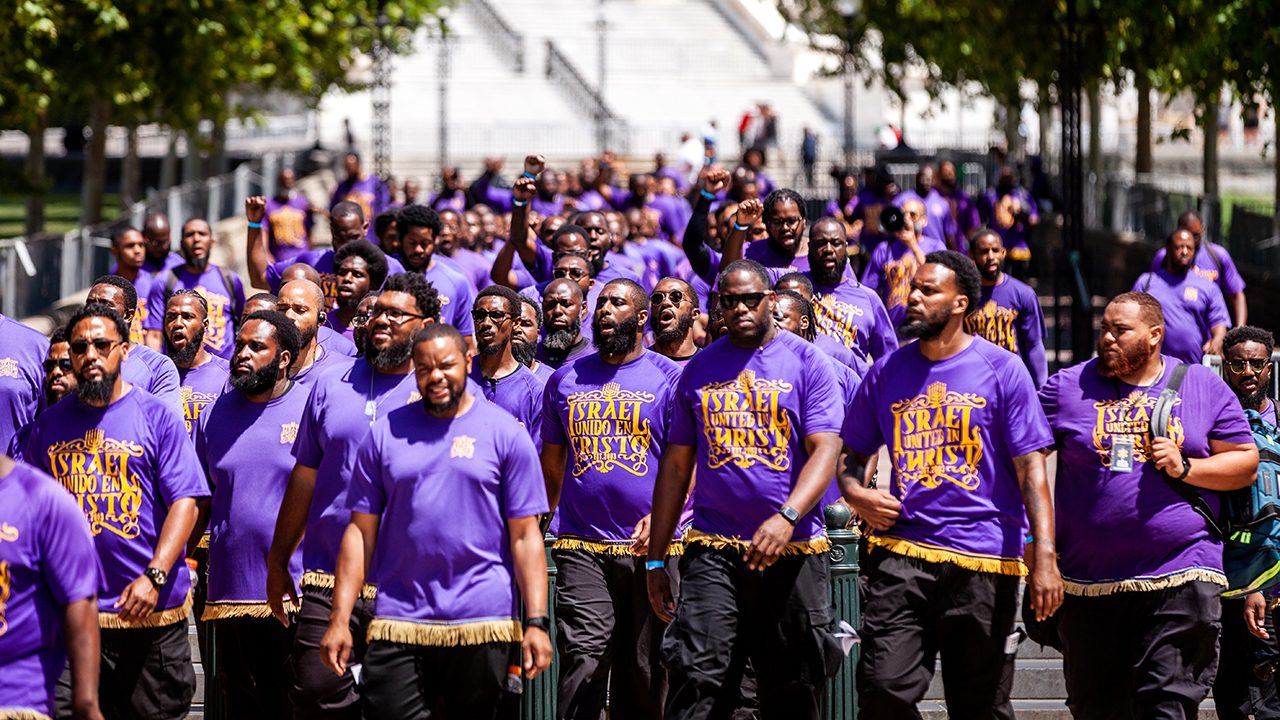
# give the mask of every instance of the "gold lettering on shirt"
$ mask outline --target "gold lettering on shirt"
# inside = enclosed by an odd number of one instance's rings
[[[0,561],[0,637],[6,633],[8,628],[6,615],[7,605],[11,595],[11,584],[10,561]]]
[[[231,309],[231,299],[219,293],[215,293],[203,287],[197,286],[196,291],[208,302],[208,316],[209,326],[204,339],[204,345],[214,351],[220,351],[230,340],[228,331]]]
[[[278,246],[305,247],[305,222],[306,214],[294,206],[281,206],[268,216],[272,238]]]
[[[320,273],[321,281],[321,285],[326,301],[330,307],[335,307],[337,303],[337,283],[338,279],[335,273]]]
[[[908,252],[899,259],[886,261],[883,266],[883,275],[887,289],[887,295],[885,301],[886,308],[905,307],[911,290],[911,282],[919,266],[914,253]]]
[[[1092,438],[1102,466],[1110,468],[1113,463],[1112,448],[1118,438],[1127,438],[1127,442],[1121,442],[1118,450],[1127,453],[1132,448],[1132,461],[1119,457],[1119,467],[1131,467],[1150,459],[1150,421],[1158,399],[1139,389],[1135,389],[1126,398],[1094,402],[1096,414]],[[1170,416],[1168,434],[1178,447],[1182,447],[1185,435],[1182,420],[1179,416]],[[1175,407],[1183,402],[1179,396],[1174,402]]]
[[[476,439],[469,436],[461,435],[453,437],[450,452],[450,458],[472,459],[474,456]]]
[[[195,391],[192,386],[182,386],[181,391],[186,431],[190,434],[206,408],[218,398],[217,394]]]
[[[964,324],[967,331],[1011,352],[1018,353],[1019,348],[1016,330],[1016,323],[1020,314],[1017,310],[1000,306],[993,300],[989,300],[982,307],[965,317]]]
[[[133,321],[130,327],[130,341],[135,344],[141,344],[145,342],[145,333],[143,326],[149,315],[147,299],[139,295],[137,303],[137,307]]]
[[[573,477],[579,477],[590,468],[604,474],[617,467],[637,476],[647,474],[651,439],[650,420],[641,416],[645,403],[652,403],[655,397],[652,393],[624,390],[615,382],[609,382],[600,389],[572,394],[568,398],[568,436],[574,454]]]
[[[17,360],[10,358],[0,358],[0,377],[4,377],[19,378],[19,366]]]
[[[299,428],[299,423],[295,422],[281,424],[280,444],[291,444],[296,440]]]
[[[1198,301],[1198,289],[1192,286],[1184,287],[1183,294],[1183,298],[1185,301],[1194,303]]]
[[[130,470],[129,459],[143,457],[144,449],[140,444],[106,437],[102,428],[87,430],[83,438],[55,443],[48,450],[52,475],[76,497],[95,537],[106,530],[128,540],[139,536],[138,516],[142,506],[142,487],[137,475]]]
[[[894,420],[892,456],[899,489],[903,496],[912,485],[918,484],[927,489],[934,489],[948,481],[968,491],[975,491],[982,481],[977,470],[984,452],[980,425],[974,422],[973,411],[987,407],[987,400],[975,394],[949,391],[945,382],[938,381],[929,385],[924,394],[895,402],[890,407]]]
[[[17,542],[20,536],[19,529],[6,522],[7,523],[0,523],[0,542]]]
[[[1192,268],[1192,272],[1199,276],[1216,284],[1219,277],[1219,272],[1215,269],[1207,269],[1196,266]]]
[[[791,419],[787,410],[782,407],[780,398],[794,389],[787,381],[760,379],[753,370],[743,369],[735,379],[706,385],[699,389],[709,468],[714,469],[732,462],[741,469],[747,469],[759,462],[775,470],[783,471],[790,468],[789,446],[791,433]]]
[[[823,333],[841,342],[849,349],[856,347],[858,328],[855,319],[865,315],[864,311],[858,306],[843,302],[830,295],[824,296],[820,293],[815,296],[814,309],[818,324],[818,331]]]

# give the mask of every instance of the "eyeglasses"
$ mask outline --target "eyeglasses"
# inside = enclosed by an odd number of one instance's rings
[[[350,326],[354,328],[364,327],[369,322],[369,314],[364,313],[353,316]]]
[[[804,218],[797,216],[796,217],[786,218],[773,217],[768,220],[766,224],[773,226],[796,226],[801,224],[804,222]]]
[[[376,318],[384,315],[392,324],[399,325],[405,323],[411,318],[426,319],[425,315],[406,312],[395,308],[388,308],[381,306],[374,306],[369,313],[368,318],[371,321]]]
[[[1227,367],[1234,373],[1239,374],[1244,372],[1246,366],[1252,369],[1254,373],[1261,373],[1270,361],[1267,359],[1237,359],[1235,360],[1230,360],[1226,362]]]
[[[103,338],[98,338],[90,341],[82,340],[73,341],[69,343],[71,353],[75,355],[85,355],[91,343],[99,355],[103,355],[108,354],[115,346],[123,344],[123,341],[114,341]]]
[[[721,294],[718,299],[721,309],[726,311],[734,309],[741,303],[745,305],[747,309],[752,310],[756,309],[767,294],[763,292],[757,292],[755,293],[731,294]]]
[[[61,358],[59,359],[48,359],[43,362],[43,368],[45,373],[47,374],[52,372],[55,367],[65,372],[70,372],[73,367],[69,358]]]
[[[554,278],[561,279],[567,278],[579,280],[587,276],[588,272],[580,268],[556,268],[553,273]]]
[[[669,299],[673,305],[679,306],[684,301],[685,297],[684,293],[680,289],[667,292],[655,292],[650,295],[650,301],[652,305],[661,305],[665,300]]]
[[[500,323],[507,319],[512,318],[512,314],[504,311],[495,311],[473,310],[471,313],[472,318],[475,323],[480,323],[487,319],[491,320],[495,323]]]

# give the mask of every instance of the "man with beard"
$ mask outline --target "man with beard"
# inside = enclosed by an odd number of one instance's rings
[[[331,329],[326,325],[318,325],[316,333],[316,341],[324,347],[326,351],[333,351],[351,357],[356,357],[357,353],[354,343]],[[323,280],[318,272],[312,267],[304,263],[296,263],[286,268],[281,274],[280,282],[282,287],[293,281],[305,281],[322,288]],[[272,306],[263,309],[276,309],[275,305],[278,301],[278,296]]]
[[[982,278],[982,291],[977,309],[965,316],[965,330],[1019,356],[1030,373],[1037,388],[1042,387],[1047,378],[1047,362],[1044,345],[1044,327],[1043,312],[1035,291],[1026,284],[1001,271],[1006,254],[1000,234],[985,228],[975,233],[970,243],[970,256],[977,266]]]
[[[203,414],[224,392],[230,375],[230,366],[227,361],[208,352],[202,341],[207,325],[207,303],[199,293],[191,290],[179,290],[170,298],[163,317],[166,351],[177,368],[180,384],[186,430],[192,438]]]
[[[589,211],[572,216],[571,223],[585,230],[589,248],[589,258],[594,268],[594,275],[601,286],[614,279],[624,278],[639,282],[641,273],[635,271],[632,261],[624,255],[613,251],[613,236],[609,228],[608,220],[603,212]],[[547,259],[545,249],[539,251],[540,259],[529,269],[535,279],[547,279]]]
[[[478,354],[469,375],[481,388],[486,399],[504,409],[525,427],[537,445],[540,435],[543,383],[530,370],[515,359],[513,349],[514,322],[522,304],[516,292],[501,286],[493,286],[480,292],[475,302],[472,315],[477,334]]]
[[[67,488],[85,514],[103,572],[97,610],[101,636],[100,703],[107,717],[185,717],[195,688],[186,617],[190,610],[190,575],[181,557],[195,526],[200,504],[210,495],[192,445],[178,416],[159,400],[123,380],[121,368],[129,352],[127,321],[110,306],[89,302],[67,322],[72,368],[78,383],[75,399],[61,402],[45,411],[36,422],[23,455]],[[71,680],[65,672],[58,689],[60,707],[71,706]]]
[[[537,348],[536,357],[539,361],[554,368],[558,368],[565,364],[590,351],[590,343],[581,334],[581,317],[586,311],[585,298],[579,285],[568,279],[555,279],[547,285],[542,298],[543,327],[542,338]]]
[[[42,384],[41,364],[48,354],[49,343],[43,334],[24,324],[0,314],[0,371],[0,442],[7,448],[19,430],[33,421],[40,407]]]
[[[329,329],[347,339],[354,341],[354,329],[352,324],[357,314],[358,305],[364,297],[380,288],[387,278],[387,262],[385,254],[379,248],[364,240],[349,243],[336,253],[334,260],[337,278],[336,309],[327,313],[326,325]]]
[[[667,277],[659,281],[649,299],[649,322],[654,341],[649,349],[671,360],[682,369],[700,350],[694,341],[694,334],[698,297],[691,284],[681,278]]]
[[[521,294],[520,311],[513,329],[512,352],[517,361],[529,368],[544,385],[554,372],[554,368],[539,362],[536,358],[542,320],[541,304]]]
[[[122,373],[124,381],[156,397],[181,416],[182,410],[181,381],[175,365],[171,359],[146,345],[129,343],[129,353],[123,362]],[[97,278],[87,294],[86,304],[97,303],[106,305],[131,323],[137,308],[137,298],[133,285],[120,276],[108,275]],[[164,315],[159,314],[151,318],[157,321]]]
[[[114,259],[113,273],[121,276],[134,285],[138,300],[138,307],[130,326],[130,339],[132,343],[140,344],[145,342],[145,332],[142,326],[149,314],[148,299],[154,280],[153,276],[144,269],[146,254],[146,242],[141,232],[131,227],[125,227],[113,233],[110,251]]]
[[[439,706],[453,718],[515,717],[508,687],[521,673],[532,680],[549,666],[552,649],[548,633],[546,560],[538,516],[548,511],[545,490],[536,466],[538,456],[527,433],[510,415],[467,390],[467,346],[455,327],[433,323],[415,337],[413,356],[421,403],[395,408],[373,424],[361,446],[352,476],[348,503],[350,520],[342,540],[330,622],[321,644],[325,665],[339,675],[347,673],[354,642],[350,617],[366,578],[377,580],[378,593],[365,656],[365,718],[427,718]],[[523,630],[519,620],[522,603],[525,617]]]
[[[300,332],[282,312],[266,311],[249,316],[238,332],[229,381],[233,390],[223,394],[201,419],[194,447],[213,488],[209,527],[208,597],[201,619],[214,625],[222,702],[228,717],[271,719],[290,717],[288,661],[293,639],[293,627],[282,627],[271,618],[266,591],[266,561],[277,514],[294,464],[291,452],[308,398],[307,389],[289,378],[289,370],[302,346]],[[301,556],[296,551],[289,561],[290,577],[301,577]]]
[[[1178,218],[1177,227],[1190,233],[1195,240],[1196,248],[1191,272],[1218,286],[1231,311],[1233,323],[1238,326],[1245,325],[1247,318],[1247,303],[1244,291],[1246,285],[1227,249],[1204,237],[1204,225],[1196,210],[1186,210]],[[1160,248],[1153,259],[1151,268],[1153,272],[1164,266],[1167,253],[1166,248]]]
[[[660,619],[673,622],[664,637],[662,652],[670,683],[664,717],[673,719],[717,717],[738,703],[744,663],[749,659],[757,675],[761,718],[818,718],[822,688],[839,663],[828,583],[830,545],[818,502],[835,474],[842,410],[836,378],[822,353],[803,339],[779,329],[773,319],[774,297],[765,268],[751,260],[738,260],[720,273],[718,297],[728,332],[687,364],[675,390],[669,430],[654,491],[646,568],[650,604]],[[677,611],[664,562],[696,469],[697,490],[693,495],[693,518],[680,562],[680,599]]]
[[[206,220],[196,218],[187,221],[182,228],[181,252],[185,260],[184,264],[158,275],[150,290],[148,305],[152,308],[167,308],[167,300],[178,289],[197,289],[209,304],[209,329],[205,336],[205,342],[214,354],[227,360],[231,356],[236,321],[240,315],[245,301],[244,289],[239,277],[224,268],[210,263],[210,254],[213,242],[210,226]],[[163,320],[161,312],[147,316],[144,325],[148,338],[147,345],[159,351],[163,340]]]
[[[1058,461],[1056,488],[1059,562],[1067,593],[1057,621],[1071,714],[1088,718],[1193,717],[1209,691],[1217,666],[1222,591],[1226,586],[1222,540],[1190,500],[1199,495],[1205,512],[1216,516],[1219,493],[1250,486],[1255,478],[1259,455],[1239,400],[1210,368],[1188,364],[1175,401],[1169,404],[1168,426],[1152,427],[1151,416],[1180,362],[1160,352],[1166,332],[1160,303],[1150,294],[1130,292],[1114,297],[1103,311],[1097,357],[1056,373],[1039,392],[1054,435]]]
[[[725,239],[723,262],[727,263],[742,257],[758,262],[765,267],[780,269],[785,272],[809,270],[808,252],[803,247],[807,217],[804,199],[795,190],[783,188],[770,193],[763,201],[745,201],[740,205],[731,231]],[[752,227],[761,216],[755,212],[755,208],[761,208],[767,235],[766,241],[746,244]]]
[[[411,355],[413,337],[439,317],[439,299],[433,287],[418,273],[402,273],[390,276],[375,299],[364,330],[369,334],[362,345],[363,357],[339,371],[318,378],[302,416],[293,452],[296,461],[279,513],[267,561],[266,596],[276,618],[286,627],[291,623],[281,597],[298,598],[290,563],[301,542],[304,572],[300,584],[303,601],[289,663],[293,673],[290,696],[296,718],[359,719],[361,696],[350,671],[337,678],[321,664],[320,641],[329,623],[339,545],[350,514],[347,508],[348,488],[357,453],[374,420],[422,398],[416,386]],[[372,577],[351,614],[352,636],[363,639],[368,628],[375,590]],[[356,643],[353,664],[362,661],[364,643]]]
[[[1217,285],[1192,271],[1196,252],[1195,239],[1188,230],[1176,229],[1168,237],[1165,244],[1166,255],[1163,266],[1154,271],[1142,274],[1135,282],[1132,291],[1151,294],[1160,302],[1167,331],[1162,351],[1182,362],[1200,363],[1204,354],[1221,354],[1222,341],[1231,322],[1224,299]]]
[[[979,273],[970,259],[952,250],[930,253],[913,279],[902,337],[918,340],[877,361],[850,405],[842,432],[847,460],[840,476],[843,498],[869,526],[862,653],[858,674],[860,711],[868,717],[905,717],[917,713],[941,654],[948,711],[953,717],[1014,717],[1003,678],[1015,632],[1020,577],[1031,569],[1027,591],[1037,620],[1053,615],[1062,601],[1062,581],[1055,563],[1053,509],[1042,450],[1054,442],[1028,373],[1017,357],[964,331],[964,316],[976,307],[980,291]],[[892,467],[889,493],[865,485],[865,464],[888,442]]]
[[[973,236],[974,231],[980,227],[981,223],[977,206],[972,197],[960,187],[955,164],[949,160],[939,164],[936,192],[948,203],[950,212],[959,234],[957,238],[960,242]]]
[[[289,369],[290,379],[310,388],[319,376],[349,362],[349,356],[331,349],[319,341],[318,332],[326,320],[325,302],[323,292],[319,286],[309,280],[293,280],[282,286],[276,309],[292,321],[297,328],[302,345],[297,354],[291,357],[293,364]],[[335,334],[336,339],[346,340]]]
[[[822,336],[834,339],[850,350],[861,365],[866,366],[896,350],[898,346],[894,325],[879,295],[846,272],[848,265],[848,244],[843,223],[831,218],[823,218],[814,224],[810,230],[808,253],[809,270],[805,274],[812,282],[814,290],[812,301],[818,324],[815,330]]]
[[[145,241],[145,258],[142,269],[152,276],[160,275],[165,271],[175,268],[183,264],[183,258],[179,253],[171,251],[171,228],[168,218],[164,213],[152,211],[145,216],[142,231]]]
[[[441,321],[457,328],[462,335],[468,339],[468,346],[474,350],[474,328],[470,313],[474,300],[475,291],[470,282],[461,274],[447,264],[434,258],[436,238],[442,228],[440,218],[434,210],[425,206],[417,205],[404,208],[397,214],[397,227],[401,238],[402,250],[406,271],[422,273],[439,294]]]
[[[881,211],[880,217],[887,227],[897,224],[900,228],[885,242],[881,242],[871,251],[861,280],[862,284],[876,292],[882,298],[892,326],[896,329],[901,325],[905,316],[914,278],[918,269],[923,265],[927,254],[943,247],[923,238],[921,219],[923,215],[923,205],[914,201],[901,208],[892,205]]]
[[[1266,616],[1266,601],[1261,593],[1254,593],[1245,599],[1222,599],[1219,665],[1213,687],[1214,700],[1218,715],[1223,720],[1243,720],[1249,716],[1259,720],[1274,720],[1280,717],[1280,705],[1273,680],[1261,678],[1254,668],[1275,664],[1280,657],[1274,625]],[[1274,341],[1272,333],[1257,327],[1241,326],[1228,331],[1223,342],[1224,378],[1239,399],[1251,424],[1274,437],[1277,433],[1276,405],[1269,399]]]
[[[665,674],[658,661],[662,625],[651,612],[647,600],[645,569],[653,486],[666,442],[671,401],[681,370],[677,364],[643,347],[642,338],[649,307],[643,288],[633,281],[618,279],[605,285],[593,317],[593,341],[598,351],[559,369],[548,383],[542,411],[542,469],[552,510],[559,506],[559,534],[552,551],[557,570],[556,618],[561,659],[558,704],[560,718],[600,718],[608,696],[611,718],[660,718],[666,690]],[[584,418],[613,418],[602,422],[584,422]]]
[[[49,349],[43,364],[42,396],[41,409],[51,407],[76,388],[77,384],[71,369],[70,353],[65,327],[57,327],[49,340]],[[33,425],[34,421],[19,428],[9,442],[7,454],[15,460],[23,460],[22,456]]]

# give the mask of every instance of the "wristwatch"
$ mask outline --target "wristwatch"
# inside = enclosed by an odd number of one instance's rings
[[[545,632],[550,633],[551,625],[549,618],[544,616],[526,618],[524,625],[527,628],[535,628],[543,630]]]
[[[144,572],[145,577],[158,589],[164,586],[167,582],[168,578],[168,574],[164,571],[160,569],[152,567],[148,567]]]
[[[1191,463],[1190,459],[1183,453],[1182,460],[1184,465],[1184,469],[1181,475],[1175,480],[1183,481],[1187,478],[1191,470]]]
[[[799,517],[797,510],[788,505],[783,505],[777,512],[790,524],[794,527],[797,524]]]

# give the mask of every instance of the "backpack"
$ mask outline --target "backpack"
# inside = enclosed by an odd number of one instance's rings
[[[1224,564],[1229,586],[1223,597],[1240,597],[1255,592],[1265,591],[1280,583],[1280,431],[1254,410],[1245,410],[1260,457],[1254,485],[1226,494],[1223,513],[1229,530],[1224,540]]]

